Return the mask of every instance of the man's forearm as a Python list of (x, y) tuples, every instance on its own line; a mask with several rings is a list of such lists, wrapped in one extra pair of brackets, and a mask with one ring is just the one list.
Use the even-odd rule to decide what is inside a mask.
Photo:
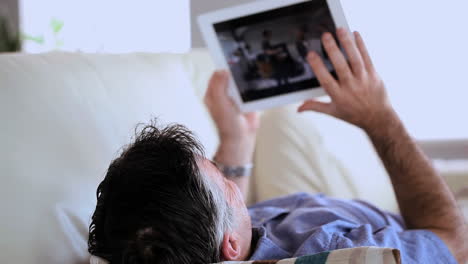
[(402, 215), (409, 229), (429, 229), (441, 236), (460, 236), (459, 240), (456, 239), (452, 241), (466, 242), (466, 225), (462, 215), (450, 190), (440, 175), (436, 172), (431, 163), (415, 142), (409, 135), (397, 115), (392, 110), (383, 120), (382, 118), (381, 123), (366, 130), (390, 176)]

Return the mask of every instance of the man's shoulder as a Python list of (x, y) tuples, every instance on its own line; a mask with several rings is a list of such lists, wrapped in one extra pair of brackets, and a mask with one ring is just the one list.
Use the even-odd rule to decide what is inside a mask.
[(310, 199), (315, 199), (319, 197), (324, 197), (324, 195), (323, 194), (319, 194), (313, 195), (308, 193), (302, 192), (298, 193), (279, 197), (264, 201), (255, 204), (249, 207), (249, 210), (254, 209), (256, 209), (268, 207), (275, 207), (289, 209), (295, 206), (299, 203), (305, 200)]
[(274, 256), (280, 252), (286, 252), (291, 256), (297, 256), (311, 254), (318, 252), (353, 247), (371, 246), (397, 248), (401, 251), (402, 257), (408, 264), (413, 259), (426, 260), (420, 263), (427, 263), (431, 259), (443, 259), (442, 263), (455, 263), (448, 250), (437, 236), (428, 230), (406, 230), (402, 224), (401, 218), (396, 215), (387, 213), (367, 203), (356, 200), (347, 200), (332, 198), (322, 195), (315, 195), (304, 193), (299, 193), (281, 197), (256, 204), (248, 210), (251, 215), (253, 227), (264, 231), (259, 240), (258, 253), (254, 256)]
[(309, 230), (314, 230), (321, 227), (326, 227), (327, 230), (334, 230), (351, 229), (365, 225), (369, 225), (376, 230), (390, 225), (400, 231), (402, 230), (402, 226), (399, 222), (397, 216), (385, 212), (364, 202), (356, 200), (347, 200), (329, 197), (322, 194), (297, 193), (297, 194), (285, 196), (259, 203), (249, 208), (249, 212), (254, 226), (261, 226), (270, 223), (275, 223), (282, 222), (284, 226), (292, 228), (296, 226), (301, 226)]
[(360, 204), (360, 202), (353, 200), (347, 200), (329, 197), (321, 193), (317, 194), (312, 194), (303, 192), (299, 192), (294, 194), (283, 196), (268, 200), (257, 203), (249, 207), (249, 210), (260, 210), (268, 208), (280, 208), (291, 211), (291, 210), (304, 207), (347, 207), (351, 205)]
[(313, 197), (313, 195), (305, 193), (298, 193), (290, 195), (284, 196), (260, 202), (252, 206), (248, 209), (254, 226), (259, 226), (281, 215), (287, 214), (293, 210), (305, 199), (309, 199), (309, 197)]
[[(261, 202), (249, 207), (249, 212), (254, 226), (260, 226), (274, 219), (280, 219), (277, 217), (283, 216), (283, 218), (290, 215), (295, 212), (294, 216), (290, 216), (288, 219), (294, 218), (295, 219), (303, 219), (302, 215), (304, 212), (308, 212), (318, 216), (334, 210), (328, 209), (332, 207), (337, 208), (336, 199), (330, 198), (322, 194), (297, 193), (290, 195), (284, 196)], [(300, 214), (298, 209), (302, 209)]]

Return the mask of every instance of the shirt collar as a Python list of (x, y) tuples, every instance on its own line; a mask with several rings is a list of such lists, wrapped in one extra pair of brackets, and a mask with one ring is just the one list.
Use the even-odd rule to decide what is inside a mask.
[(250, 256), (250, 260), (268, 260), (283, 259), (291, 257), (291, 254), (279, 247), (272, 241), (268, 238), (266, 230), (264, 227), (254, 227), (252, 230), (252, 255)]

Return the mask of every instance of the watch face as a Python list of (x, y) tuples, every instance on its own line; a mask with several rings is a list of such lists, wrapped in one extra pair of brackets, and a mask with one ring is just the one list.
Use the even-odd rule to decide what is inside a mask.
[(235, 167), (237, 168), (232, 168), (231, 172), (230, 170), (230, 175), (233, 176), (237, 177), (242, 176), (243, 176), (244, 172), (244, 168), (240, 167)]
[(215, 162), (215, 164), (220, 171), (227, 177), (234, 177), (249, 176), (253, 167), (253, 165), (252, 164), (248, 164), (243, 166), (229, 166)]

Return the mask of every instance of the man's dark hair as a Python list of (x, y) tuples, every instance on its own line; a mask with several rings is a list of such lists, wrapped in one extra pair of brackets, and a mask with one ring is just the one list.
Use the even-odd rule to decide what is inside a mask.
[(137, 135), (135, 141), (127, 147), (120, 156), (112, 162), (103, 181), (99, 185), (97, 191), (97, 205), (90, 225), (88, 246), (91, 254), (107, 260), (112, 264), (121, 263), (132, 264), (165, 263), (170, 264), (193, 263), (207, 264), (220, 261), (220, 246), (217, 240), (216, 229), (219, 216), (216, 200), (202, 178), (197, 161), (204, 156), (203, 149), (191, 132), (181, 125), (174, 125), (159, 129), (154, 123), (144, 127)]

